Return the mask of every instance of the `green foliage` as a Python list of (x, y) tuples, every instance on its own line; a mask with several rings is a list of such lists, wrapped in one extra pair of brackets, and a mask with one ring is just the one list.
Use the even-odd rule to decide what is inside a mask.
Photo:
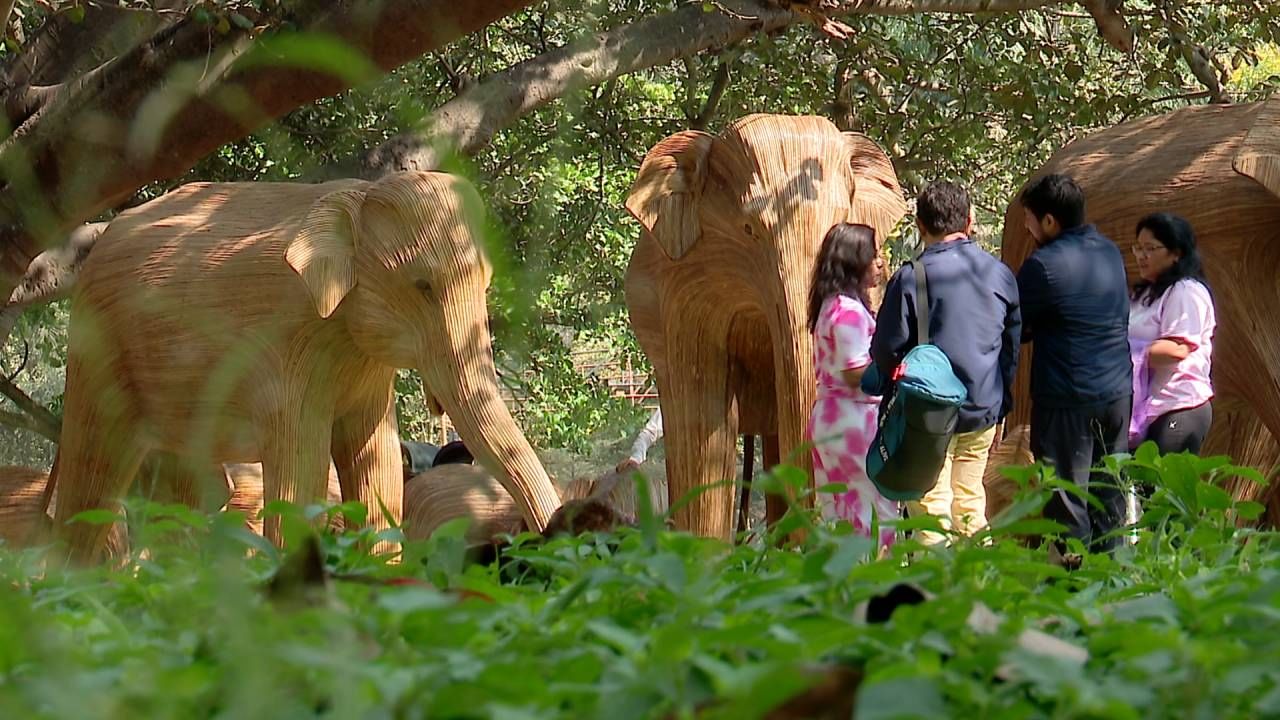
[[(406, 544), (404, 563), (392, 564), (366, 550), (379, 536), (370, 530), (320, 538), (325, 566), (339, 577), (331, 592), (262, 590), (282, 559), (277, 551), (243, 529), (237, 516), (208, 517), (177, 506), (130, 504), (135, 553), (122, 570), (41, 571), (38, 551), (0, 554), (0, 711), (7, 717), (386, 717), (427, 718), (687, 717), (694, 707), (716, 707), (720, 717), (755, 718), (811, 682), (800, 670), (815, 663), (845, 663), (866, 670), (857, 698), (858, 717), (1016, 717), (1021, 718), (1270, 717), (1280, 711), (1280, 614), (1280, 545), (1275, 532), (1239, 528), (1234, 520), (1245, 508), (1221, 497), (1220, 478), (1243, 471), (1217, 459), (1157, 458), (1142, 450), (1137, 459), (1112, 461), (1117, 472), (1151, 471), (1159, 490), (1141, 525), (1139, 542), (1110, 556), (1086, 556), (1082, 569), (1068, 573), (1016, 540), (1045, 494), (1031, 489), (984, 537), (929, 551), (909, 540), (877, 560), (869, 540), (792, 515), (811, 530), (803, 547), (782, 549), (762, 540), (736, 545), (660, 531), (651, 517), (615, 536), (586, 536), (536, 545), (521, 535), (500, 566), (468, 565), (457, 523), (426, 542)], [(935, 596), (921, 605), (900, 607), (886, 625), (864, 625), (856, 619), (859, 604), (901, 582), (915, 583)], [(1036, 627), (1088, 651), (1084, 665), (1034, 654), (1016, 643), (1020, 632)], [(967, 621), (978, 601), (1004, 616), (993, 633), (982, 633)], [(280, 507), (301, 534), (303, 520), (325, 510)], [(779, 487), (804, 479), (785, 469), (761, 482)]]
[(1257, 94), (1280, 85), (1280, 46), (1272, 43), (1258, 47), (1256, 53), (1240, 53), (1233, 60), (1232, 84), (1252, 94)]
[[(0, 371), (7, 376), (17, 374), (16, 382), (33, 400), (60, 414), (65, 375), (67, 331), (69, 313), (66, 301), (30, 309), (18, 320), (7, 346), (0, 349)], [(32, 432), (0, 426), (0, 465), (19, 465), (37, 468), (46, 468), (52, 465), (55, 445)], [(0, 409), (16, 414), (18, 408), (6, 398), (0, 398)]]
[[(563, 448), (577, 452), (589, 451), (591, 436), (634, 422), (640, 411), (628, 401), (613, 396), (607, 385), (598, 377), (585, 377), (574, 365), (572, 356), (563, 344), (551, 340), (542, 346), (544, 350), (531, 355), (528, 375), (521, 384), (522, 395), (519, 413), (525, 431), (536, 446)], [(533, 334), (535, 340), (542, 339)]]

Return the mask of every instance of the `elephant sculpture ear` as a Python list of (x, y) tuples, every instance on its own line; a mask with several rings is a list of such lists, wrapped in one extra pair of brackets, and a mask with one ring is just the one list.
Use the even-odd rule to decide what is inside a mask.
[(625, 204), (626, 208), (656, 240), (670, 259), (678, 260), (688, 252), (702, 235), (698, 208), (707, 175), (708, 162), (713, 136), (700, 131), (684, 131), (670, 136), (657, 144), (646, 154)]
[(891, 161), (879, 145), (865, 135), (853, 132), (844, 132), (844, 136), (850, 148), (850, 167), (854, 181), (854, 191), (848, 221), (867, 225), (875, 229), (878, 239), (883, 241), (906, 213), (908, 207)]
[(1236, 171), (1258, 182), (1280, 199), (1280, 96), (1265, 102), (1255, 122), (1244, 140), (1240, 149), (1234, 159), (1233, 166)]
[(356, 284), (355, 253), (357, 220), (365, 193), (355, 190), (344, 190), (327, 194), (314, 203), (286, 250), (286, 261), (299, 274), (320, 316), (327, 319)]

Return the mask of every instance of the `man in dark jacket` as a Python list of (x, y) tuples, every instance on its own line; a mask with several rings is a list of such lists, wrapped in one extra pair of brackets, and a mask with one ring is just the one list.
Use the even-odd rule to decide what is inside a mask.
[(1104, 507), (1100, 510), (1075, 495), (1056, 489), (1043, 514), (1065, 525), (1072, 536), (1097, 549), (1113, 549), (1119, 538), (1102, 538), (1120, 525), (1124, 498), (1112, 477), (1092, 471), (1106, 454), (1125, 452), (1132, 399), (1132, 368), (1128, 345), (1129, 294), (1122, 256), (1116, 244), (1085, 223), (1085, 198), (1075, 181), (1063, 175), (1048, 175), (1030, 184), (1021, 195), (1026, 227), (1039, 245), (1019, 270), (1018, 281), (1023, 307), (1023, 342), (1033, 342), (1031, 448), (1037, 459), (1055, 468), (1058, 475), (1093, 494)]
[[(967, 398), (960, 410), (957, 428), (936, 486), (909, 510), (939, 516), (944, 526), (970, 535), (986, 526), (984, 473), (998, 423), (1012, 408), (1012, 391), (1020, 342), (1021, 324), (1017, 284), (1009, 268), (974, 243), (970, 236), (974, 219), (968, 192), (954, 183), (936, 182), (926, 187), (917, 199), (916, 224), (926, 247), (920, 257), (927, 281), (929, 329), (932, 342), (947, 355), (959, 380), (966, 386)], [(901, 267), (888, 284), (871, 345), (872, 357), (883, 377), (888, 377), (909, 350), (917, 345), (916, 282), (912, 266)], [(925, 533), (922, 540), (931, 544), (944, 539), (935, 533)]]

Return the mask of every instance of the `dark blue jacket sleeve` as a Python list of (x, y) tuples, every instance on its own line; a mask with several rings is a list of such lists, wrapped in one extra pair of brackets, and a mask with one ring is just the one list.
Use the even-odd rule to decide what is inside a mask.
[(1042, 262), (1033, 255), (1024, 262), (1017, 276), (1017, 286), (1021, 311), (1021, 343), (1031, 342), (1034, 338), (1034, 333), (1050, 308), (1049, 297), (1048, 277)]
[(877, 323), (871, 344), (871, 354), (882, 378), (889, 378), (910, 346), (911, 339), (908, 312), (909, 303), (904, 296), (904, 288), (909, 272), (909, 268), (901, 268), (891, 279), (887, 285), (883, 301), (877, 316)]
[(1019, 289), (1011, 271), (1006, 271), (1003, 275), (1005, 279), (1005, 297), (1007, 308), (999, 360), (1003, 386), (1003, 401), (999, 415), (1002, 419), (1012, 412), (1014, 406), (1013, 392), (1019, 356), (1023, 325)]

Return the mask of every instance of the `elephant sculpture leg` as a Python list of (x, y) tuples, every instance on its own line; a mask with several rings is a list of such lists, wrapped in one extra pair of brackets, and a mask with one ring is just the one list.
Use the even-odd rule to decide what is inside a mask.
[[(146, 449), (138, 444), (140, 429), (132, 419), (108, 364), (94, 364), (77, 355), (74, 339), (68, 364), (68, 383), (66, 415), (80, 420), (74, 427), (64, 427), (59, 451), (58, 478), (49, 481), (58, 485), (54, 523), (68, 547), (70, 560), (78, 565), (97, 562), (111, 532), (111, 525), (68, 521), (83, 511), (112, 506), (128, 489), (145, 457)], [(95, 392), (73, 391), (72, 383), (86, 382)], [(66, 477), (72, 467), (77, 477)]]
[[(331, 416), (324, 413), (308, 412), (317, 406), (332, 405), (332, 384), (308, 383), (301, 381), (286, 381), (275, 394), (278, 398), (278, 407), (273, 411), (262, 413), (258, 419), (263, 471), (264, 505), (279, 500), (302, 505), (321, 502), (325, 498), (328, 470), (331, 454)], [(264, 520), (264, 536), (277, 545), (282, 543), (280, 516), (271, 516)]]
[[(391, 523), (399, 524), (401, 517), (397, 514), (403, 503), (404, 482), (397, 428), (392, 384), (388, 382), (382, 392), (371, 393), (369, 402), (357, 411), (338, 418), (332, 432), (332, 451), (344, 501), (358, 501), (364, 504), (369, 514), (368, 521), (376, 528), (386, 528)], [(380, 544), (376, 550), (390, 549)], [(392, 515), (384, 516), (384, 510)]]
[[(764, 436), (762, 455), (763, 464), (766, 471), (771, 471), (781, 463), (781, 457), (780, 440), (777, 434)], [(786, 498), (770, 493), (766, 498), (766, 522), (771, 525), (779, 521), (788, 510), (788, 502)]]
[(660, 388), (664, 424), (679, 431), (666, 434), (669, 503), (672, 508), (690, 493), (701, 488), (705, 478), (715, 478), (723, 483), (718, 486), (704, 489), (675, 512), (676, 526), (704, 536), (730, 538), (732, 530), (733, 489), (731, 481), (736, 471), (737, 405), (731, 394), (723, 344), (727, 335), (727, 327), (717, 334), (711, 322), (689, 322), (680, 324), (668, 323), (667, 358), (671, 367), (698, 368), (699, 372), (670, 373)]

